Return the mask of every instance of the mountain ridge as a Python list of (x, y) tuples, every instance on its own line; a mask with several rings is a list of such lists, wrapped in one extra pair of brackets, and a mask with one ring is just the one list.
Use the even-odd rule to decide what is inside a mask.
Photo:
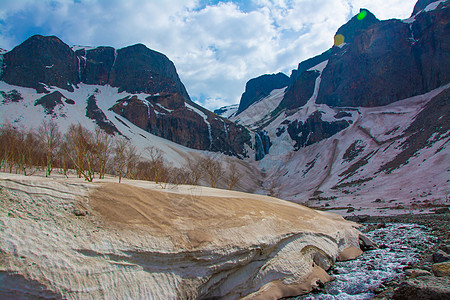
[[(194, 149), (211, 151), (244, 157), (249, 156), (254, 146), (251, 132), (241, 126), (222, 118), (191, 101), (187, 91), (177, 74), (175, 66), (165, 55), (150, 49), (141, 43), (119, 49), (101, 46), (95, 48), (83, 47), (75, 47), (71, 48), (55, 36), (34, 35), (10, 51), (2, 54), (2, 69), (0, 80), (11, 85), (36, 89), (36, 94), (44, 94), (43, 100), (36, 100), (39, 104), (47, 105), (46, 114), (56, 118), (65, 118), (61, 115), (53, 114), (53, 108), (57, 105), (61, 105), (61, 96), (54, 94), (53, 87), (58, 87), (70, 93), (75, 93), (80, 84), (86, 84), (94, 87), (91, 94), (87, 95), (86, 115), (109, 133), (120, 133), (105, 116), (101, 116), (101, 110), (95, 107), (95, 86), (110, 86), (117, 89), (116, 103), (108, 109), (125, 118), (145, 131)], [(120, 98), (121, 93), (129, 94)], [(66, 95), (67, 99), (75, 96)], [(6, 94), (11, 91), (1, 91)], [(53, 101), (48, 102), (52, 96)], [(96, 114), (91, 113), (96, 110)]]

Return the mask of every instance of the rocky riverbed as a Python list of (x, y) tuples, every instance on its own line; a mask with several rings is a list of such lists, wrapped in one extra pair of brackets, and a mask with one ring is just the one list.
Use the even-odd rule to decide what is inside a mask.
[(422, 215), (407, 215), (384, 217), (357, 217), (351, 219), (363, 223), (362, 231), (379, 245), (379, 249), (365, 252), (361, 257), (356, 260), (347, 262), (338, 262), (331, 272), (336, 279), (312, 294), (294, 299), (407, 299), (448, 299), (450, 295), (450, 279), (449, 274), (450, 256), (450, 214), (442, 209), (441, 213)]

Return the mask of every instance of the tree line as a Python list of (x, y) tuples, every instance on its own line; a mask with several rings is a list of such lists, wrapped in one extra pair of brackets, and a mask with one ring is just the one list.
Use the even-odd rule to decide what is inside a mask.
[(44, 120), (36, 130), (15, 128), (11, 123), (5, 123), (0, 126), (0, 168), (3, 172), (18, 173), (26, 175), (31, 175), (38, 171), (45, 172), (46, 176), (49, 176), (56, 170), (67, 177), (69, 170), (74, 170), (79, 178), (83, 178), (91, 183), (95, 178), (103, 179), (107, 173), (118, 177), (119, 183), (123, 178), (153, 181), (166, 187), (168, 183), (179, 184), (199, 185), (201, 181), (208, 182), (211, 187), (217, 187), (220, 181), (231, 190), (239, 183), (240, 174), (235, 164), (230, 164), (226, 173), (223, 167), (222, 163), (211, 155), (190, 157), (182, 167), (174, 167), (166, 163), (160, 150), (154, 147), (146, 147), (143, 153), (139, 153), (136, 147), (125, 137), (118, 135), (111, 135), (97, 127), (93, 132), (88, 130), (79, 124), (72, 124), (65, 134), (61, 133), (56, 123)]

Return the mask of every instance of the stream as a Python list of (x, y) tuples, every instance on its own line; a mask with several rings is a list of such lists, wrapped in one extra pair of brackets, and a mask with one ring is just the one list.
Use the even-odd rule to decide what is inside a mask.
[(428, 228), (415, 224), (393, 223), (387, 223), (384, 228), (379, 228), (364, 234), (379, 245), (385, 245), (380, 249), (365, 252), (357, 259), (352, 261), (342, 262), (337, 262), (333, 274), (335, 280), (326, 284), (321, 293), (314, 293), (290, 299), (302, 300), (307, 299), (319, 299), (323, 300), (334, 299), (372, 299), (375, 295), (372, 291), (384, 282), (396, 279), (402, 275), (404, 267), (419, 261), (420, 255), (423, 251), (431, 247), (437, 242), (437, 238), (430, 235)]

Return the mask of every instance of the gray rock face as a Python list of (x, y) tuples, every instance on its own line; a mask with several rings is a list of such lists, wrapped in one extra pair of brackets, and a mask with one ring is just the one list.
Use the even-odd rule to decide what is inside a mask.
[(300, 121), (296, 120), (288, 124), (287, 130), (292, 140), (295, 141), (294, 149), (297, 150), (302, 147), (305, 147), (320, 141), (333, 135), (349, 126), (349, 122), (342, 120), (335, 122), (328, 122), (321, 119), (321, 112), (316, 112), (309, 117), (304, 123)]
[(260, 76), (251, 80), (247, 82), (245, 90), (241, 98), (237, 114), (238, 114), (247, 108), (252, 104), (263, 98), (268, 96), (272, 90), (282, 88), (288, 86), (289, 82), (289, 77), (282, 73), (278, 73), (269, 75), (268, 74)]

